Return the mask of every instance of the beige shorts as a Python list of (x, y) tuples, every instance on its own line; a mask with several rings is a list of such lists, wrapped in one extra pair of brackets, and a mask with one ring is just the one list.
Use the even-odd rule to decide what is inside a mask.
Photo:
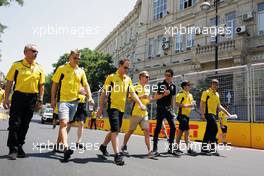
[(129, 130), (135, 130), (138, 124), (139, 126), (140, 124), (141, 129), (144, 130), (144, 129), (148, 130), (149, 128), (148, 116), (142, 117), (137, 117), (134, 116), (130, 117), (130, 126)]

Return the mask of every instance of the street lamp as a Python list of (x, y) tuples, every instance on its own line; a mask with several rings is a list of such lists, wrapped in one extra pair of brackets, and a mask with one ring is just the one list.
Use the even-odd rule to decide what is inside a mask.
[[(202, 11), (208, 11), (210, 8), (215, 7), (215, 25), (217, 28), (218, 24), (218, 5), (220, 1), (218, 0), (214, 0), (213, 4), (208, 3), (210, 2), (204, 1), (206, 2), (201, 3), (200, 7)], [(217, 31), (215, 38), (215, 69), (218, 69), (218, 33)], [(217, 30), (218, 32), (218, 29)]]

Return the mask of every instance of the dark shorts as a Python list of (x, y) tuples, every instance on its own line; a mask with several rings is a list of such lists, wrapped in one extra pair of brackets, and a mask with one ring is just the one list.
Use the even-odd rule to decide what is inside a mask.
[(221, 126), (222, 133), (227, 133), (227, 126), (223, 126), (222, 128)]
[(85, 109), (86, 109), (86, 103), (79, 103), (77, 109), (76, 113), (75, 113), (73, 121), (85, 121), (87, 117), (87, 113)]
[(53, 119), (58, 120), (59, 120), (58, 114), (57, 113), (53, 113)]
[(124, 113), (116, 109), (108, 109), (107, 111), (108, 113), (109, 119), (111, 130), (111, 132), (120, 132), (121, 127), (122, 125), (123, 115)]
[(177, 119), (179, 122), (179, 128), (181, 131), (185, 131), (190, 129), (189, 126), (189, 117), (188, 117), (184, 115), (178, 115)]

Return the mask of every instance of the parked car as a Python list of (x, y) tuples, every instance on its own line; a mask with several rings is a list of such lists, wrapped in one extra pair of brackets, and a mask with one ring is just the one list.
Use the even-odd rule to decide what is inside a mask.
[(46, 122), (52, 122), (53, 116), (53, 108), (45, 108), (41, 116), (41, 123), (44, 124)]

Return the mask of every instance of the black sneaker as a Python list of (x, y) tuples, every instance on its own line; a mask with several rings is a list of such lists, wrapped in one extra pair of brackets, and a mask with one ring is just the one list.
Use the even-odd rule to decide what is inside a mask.
[(116, 154), (114, 160), (115, 164), (121, 166), (123, 166), (125, 163), (122, 156), (120, 154)]
[(59, 152), (59, 145), (61, 145), (57, 143), (55, 144), (54, 144), (53, 148), (53, 152)]
[(125, 155), (129, 155), (128, 151), (127, 150), (127, 145), (125, 145), (121, 147), (122, 154)]
[(65, 149), (64, 154), (64, 162), (68, 162), (70, 158), (74, 151), (68, 148), (69, 149)]
[(17, 156), (17, 150), (15, 149), (10, 149), (8, 156), (9, 159), (12, 160), (16, 160)]
[(76, 143), (76, 147), (79, 149), (84, 149), (85, 151), (85, 149), (84, 145), (80, 143)]
[(148, 159), (158, 160), (158, 158), (153, 155), (153, 152), (149, 152), (148, 155)]
[(196, 152), (191, 149), (190, 149), (186, 152), (191, 155), (196, 155), (198, 153)]
[(19, 146), (17, 152), (17, 157), (20, 158), (25, 158), (26, 156), (26, 154), (23, 149), (22, 146)]
[(201, 150), (201, 155), (204, 155), (211, 156), (211, 152), (208, 150)]
[(107, 146), (101, 145), (100, 145), (99, 149), (102, 153), (104, 156), (110, 156), (109, 153), (108, 154), (106, 147), (107, 149)]
[(176, 152), (180, 154), (181, 154), (185, 153), (179, 149), (176, 149)]
[(151, 152), (153, 157), (157, 157), (161, 155), (160, 154), (157, 150), (154, 150)]
[(170, 154), (176, 156), (180, 156), (181, 154), (176, 151), (178, 150), (170, 149), (168, 150), (168, 154)]
[(217, 150), (213, 150), (209, 153), (211, 153), (211, 155), (216, 156), (220, 156), (220, 155)]
[(53, 148), (53, 152), (63, 152), (64, 151), (63, 148), (64, 147), (63, 144), (61, 144), (55, 143), (57, 144), (54, 144)]

